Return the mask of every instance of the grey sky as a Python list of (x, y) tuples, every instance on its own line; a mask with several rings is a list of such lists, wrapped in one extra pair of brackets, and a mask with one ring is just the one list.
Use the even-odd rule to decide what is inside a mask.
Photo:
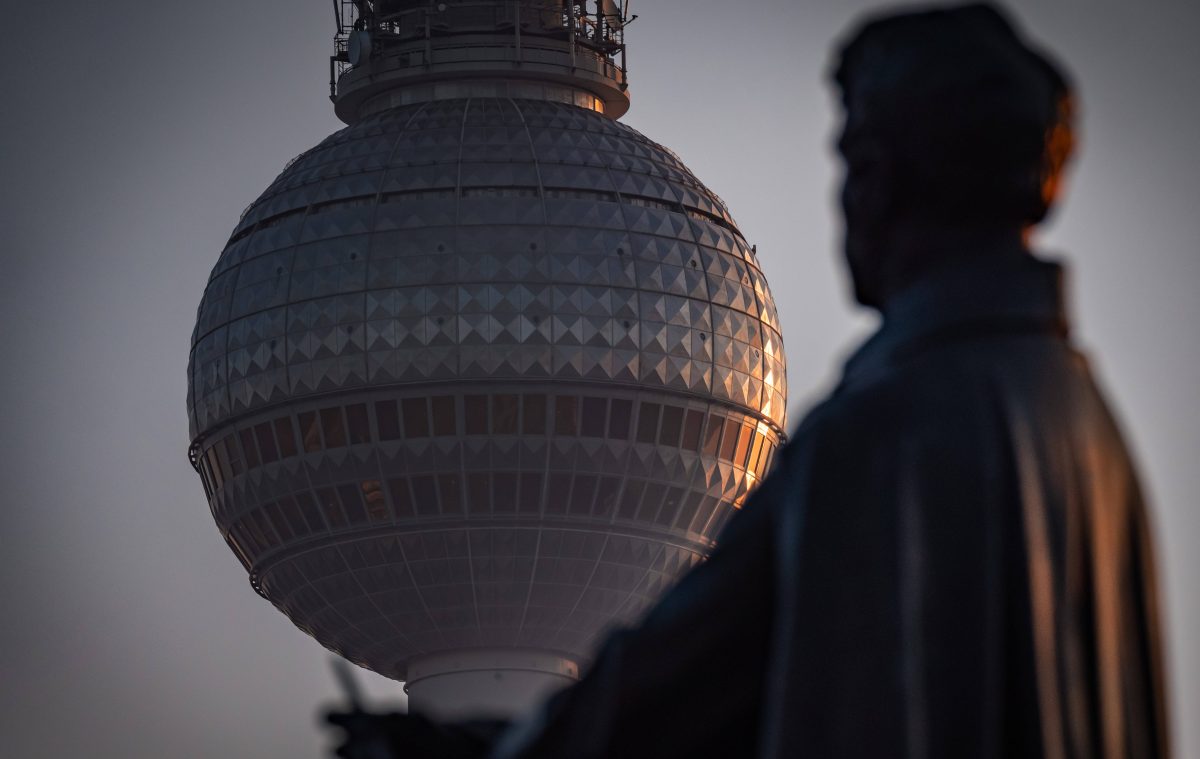
[[(185, 368), (193, 318), (206, 278), (238, 215), (292, 157), (339, 127), (324, 94), (333, 15), (325, 0), (185, 3), (69, 2), (25, 4), (17, 23), (6, 23), (5, 105), (0, 111), (0, 306), (3, 318), (0, 598), (0, 753), (11, 756), (316, 758), (323, 742), (312, 721), (317, 704), (336, 695), (323, 650), (253, 593), (240, 566), (216, 533), (197, 478), (186, 463)], [(1182, 756), (1200, 756), (1200, 678), (1199, 512), (1200, 358), (1193, 326), (1200, 321), (1200, 154), (1194, 142), (1200, 111), (1200, 6), (1193, 2), (1023, 1), (1013, 6), (1032, 33), (1067, 63), (1082, 87), (1083, 141), (1065, 204), (1039, 243), (1072, 263), (1079, 337), (1119, 408), (1154, 498), (1166, 597), (1175, 724)], [(629, 40), (633, 107), (625, 121), (675, 151), (730, 207), (758, 252), (779, 304), (788, 354), (792, 420), (836, 377), (838, 361), (873, 322), (850, 307), (837, 257), (836, 164), (829, 150), (837, 115), (824, 80), (832, 41), (868, 3), (830, 0), (808, 2), (636, 0)], [(363, 673), (372, 694), (395, 696), (398, 685)]]

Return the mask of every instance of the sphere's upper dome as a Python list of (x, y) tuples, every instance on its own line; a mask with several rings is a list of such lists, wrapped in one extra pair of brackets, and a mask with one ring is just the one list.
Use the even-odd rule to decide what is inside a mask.
[(414, 654), (488, 643), (558, 650), (580, 659), (608, 619), (633, 614), (711, 546), (711, 536), (768, 465), (785, 425), (784, 357), (774, 304), (756, 259), (722, 204), (671, 152), (624, 125), (571, 104), (475, 97), (394, 108), (363, 119), (298, 157), (243, 215), (212, 274), (199, 309), (189, 368), (188, 410), (194, 450), (218, 524), (262, 593), (324, 644), (384, 674), (401, 677)]
[(567, 104), (477, 98), (393, 109), (335, 133), (292, 162), (242, 217), (216, 266), (199, 309), (189, 372), (189, 418), (193, 439), (247, 410), (341, 388), (460, 378), (551, 377), (655, 385), (706, 396), (751, 410), (780, 431), (786, 426), (784, 358), (774, 303), (756, 259), (723, 204), (667, 149), (621, 123)]

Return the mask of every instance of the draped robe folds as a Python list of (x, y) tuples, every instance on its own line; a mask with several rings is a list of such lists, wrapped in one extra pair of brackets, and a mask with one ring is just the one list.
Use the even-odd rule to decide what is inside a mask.
[(1128, 452), (1082, 356), (1069, 343), (1059, 266), (1024, 255), (1018, 260), (966, 262), (927, 278), (889, 302), (881, 329), (850, 359), (838, 389), (804, 419), (772, 473), (722, 533), (713, 556), (683, 579), (636, 628), (611, 635), (584, 678), (503, 736), (491, 754), (498, 759), (633, 757), (951, 757), (1148, 758), (1168, 755), (1154, 559), (1146, 509)]

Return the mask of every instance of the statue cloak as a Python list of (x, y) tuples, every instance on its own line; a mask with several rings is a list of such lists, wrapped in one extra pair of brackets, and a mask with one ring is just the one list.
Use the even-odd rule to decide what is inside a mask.
[(805, 418), (768, 478), (727, 527), (710, 559), (684, 578), (636, 628), (611, 635), (583, 680), (551, 700), (537, 716), (510, 729), (492, 752), (494, 757), (764, 757), (960, 757), (1147, 758), (1168, 756), (1161, 644), (1151, 529), (1131, 458), (1083, 357), (1069, 341), (1060, 267), (1023, 254), (1019, 260), (962, 263), (923, 280), (890, 302), (881, 329), (850, 359), (838, 389)]

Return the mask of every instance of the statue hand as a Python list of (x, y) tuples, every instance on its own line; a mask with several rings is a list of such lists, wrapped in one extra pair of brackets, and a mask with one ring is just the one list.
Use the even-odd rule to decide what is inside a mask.
[(457, 759), (477, 759), (486, 755), (491, 742), (478, 731), (440, 725), (422, 716), (397, 713), (374, 713), (361, 710), (335, 711), (326, 714), (325, 720), (343, 731), (344, 739), (334, 753), (343, 759)]

